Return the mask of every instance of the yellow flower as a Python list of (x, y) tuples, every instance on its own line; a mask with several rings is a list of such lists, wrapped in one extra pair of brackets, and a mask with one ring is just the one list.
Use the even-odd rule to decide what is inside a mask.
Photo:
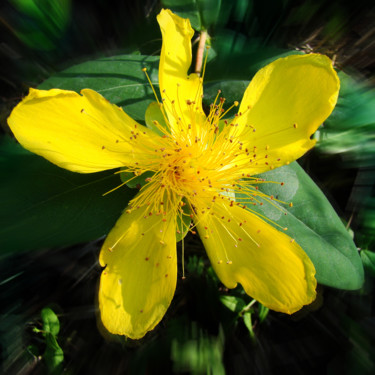
[(9, 126), (23, 146), (63, 168), (82, 173), (89, 173), (120, 167), (137, 175), (150, 171), (154, 173), (131, 202), (106, 239), (100, 253), (100, 264), (104, 267), (99, 288), (99, 303), (103, 324), (110, 332), (138, 339), (154, 328), (163, 317), (173, 298), (177, 279), (176, 234), (187, 230), (186, 220), (190, 216), (201, 237), (212, 265), (223, 284), (233, 289), (239, 281), (248, 294), (273, 310), (291, 314), (314, 300), (316, 284), (314, 266), (301, 247), (284, 233), (275, 229), (246, 207), (244, 203), (259, 203), (264, 197), (256, 188), (257, 180), (252, 176), (289, 163), (300, 157), (315, 144), (310, 137), (333, 110), (338, 96), (339, 80), (327, 57), (315, 54), (291, 56), (274, 61), (256, 74), (245, 92), (237, 114), (232, 120), (222, 121), (224, 100), (218, 96), (207, 117), (202, 108), (202, 77), (187, 73), (192, 61), (191, 47), (192, 29), (188, 20), (180, 18), (168, 10), (162, 10), (158, 17), (163, 39), (159, 71), (161, 101), (158, 106), (165, 121), (154, 122), (154, 131), (138, 124), (117, 107), (92, 90), (82, 90), (80, 95), (74, 92), (56, 89), (45, 91), (30, 89), (30, 93), (14, 110), (8, 120)]

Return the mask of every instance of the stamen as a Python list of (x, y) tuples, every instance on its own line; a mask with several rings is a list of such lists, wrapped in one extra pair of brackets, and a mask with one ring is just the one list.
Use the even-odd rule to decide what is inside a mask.
[(156, 100), (159, 105), (160, 105), (160, 102), (157, 95), (153, 85), (147, 72), (147, 68), (145, 67), (146, 68), (142, 68), (142, 70), (145, 74), (150, 85), (154, 94)]

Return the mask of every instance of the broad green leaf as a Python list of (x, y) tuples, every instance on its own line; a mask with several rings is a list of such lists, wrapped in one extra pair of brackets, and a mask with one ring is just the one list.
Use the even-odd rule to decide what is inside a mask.
[(11, 139), (5, 138), (0, 143), (0, 174), (5, 177), (0, 187), (0, 194), (2, 198), (0, 216), (0, 246), (1, 252), (21, 251), (58, 246), (66, 246), (95, 239), (107, 234), (121, 214), (127, 203), (134, 195), (134, 191), (123, 187), (103, 197), (103, 194), (121, 184), (119, 176), (111, 171), (92, 174), (80, 174), (67, 171), (52, 164), (44, 159), (25, 150)]
[(294, 203), (290, 209), (287, 204), (283, 205), (273, 200), (272, 204), (265, 201), (263, 205), (249, 205), (250, 208), (271, 220), (270, 224), (281, 230), (278, 226), (289, 228), (286, 232), (291, 238), (295, 239), (308, 255), (314, 264), (317, 272), (316, 276), (319, 283), (338, 288), (352, 290), (359, 289), (363, 282), (363, 267), (356, 247), (346, 229), (325, 196), (299, 165), (295, 163), (259, 175), (260, 178), (278, 183), (259, 183), (259, 190), (282, 201)]
[(155, 100), (152, 90), (146, 78), (142, 68), (146, 67), (151, 80), (154, 85), (158, 85), (158, 67), (159, 57), (155, 57), (138, 55), (119, 55), (113, 57), (94, 60), (79, 64), (65, 70), (51, 77), (42, 83), (38, 88), (41, 89), (48, 89), (57, 88), (76, 91), (78, 92), (84, 88), (89, 88), (98, 92), (112, 103), (124, 107), (125, 112), (137, 121), (144, 121), (144, 116), (146, 109), (150, 102)]
[(41, 315), (43, 323), (43, 331), (46, 333), (50, 333), (55, 336), (59, 334), (60, 328), (60, 324), (59, 320), (57, 316), (51, 308), (45, 308), (41, 311)]

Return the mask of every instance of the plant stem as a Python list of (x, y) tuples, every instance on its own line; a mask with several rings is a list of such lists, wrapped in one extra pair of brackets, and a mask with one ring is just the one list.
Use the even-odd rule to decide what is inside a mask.
[(202, 69), (204, 52), (205, 48), (205, 45), (207, 37), (207, 32), (206, 30), (202, 30), (200, 34), (199, 44), (198, 47), (196, 59), (195, 72), (198, 75), (200, 75)]

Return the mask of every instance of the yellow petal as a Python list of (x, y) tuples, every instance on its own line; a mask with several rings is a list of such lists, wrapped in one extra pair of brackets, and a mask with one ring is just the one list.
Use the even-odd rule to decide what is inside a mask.
[(175, 291), (177, 274), (176, 251), (176, 232), (175, 215), (148, 215), (142, 207), (131, 212), (123, 214), (107, 237), (102, 248), (100, 256), (100, 264), (107, 267), (102, 272), (99, 291), (99, 305), (103, 324), (111, 333), (128, 336), (133, 339), (139, 339), (156, 326), (163, 317), (171, 302)]
[(238, 124), (234, 133), (243, 144), (243, 148), (247, 148), (251, 151), (246, 163), (248, 173), (257, 174), (286, 164), (297, 159), (314, 146), (315, 142), (309, 138), (331, 113), (336, 103), (340, 85), (338, 77), (332, 66), (331, 61), (325, 56), (316, 54), (308, 55), (294, 55), (279, 59), (273, 62), (257, 72), (244, 94), (239, 111), (240, 116), (235, 118), (233, 122)]
[[(96, 172), (126, 165), (133, 166), (140, 156), (139, 145), (157, 145), (158, 137), (153, 132), (138, 124), (133, 120), (118, 107), (110, 103), (99, 94), (92, 90), (86, 89), (81, 91), (82, 96), (72, 91), (54, 89), (47, 91), (31, 89), (29, 95), (20, 103), (15, 108), (8, 119), (9, 126), (20, 143), (27, 149), (42, 156), (61, 167), (74, 171), (84, 173)], [(135, 140), (132, 131), (139, 134)]]
[(229, 288), (236, 288), (237, 282), (241, 283), (246, 293), (267, 307), (273, 310), (291, 314), (314, 300), (316, 295), (315, 269), (311, 261), (298, 244), (285, 234), (275, 229), (255, 215), (235, 204), (231, 207), (226, 203), (217, 203), (209, 209), (215, 215), (198, 216), (198, 229), (214, 270), (224, 285)]
[(202, 96), (203, 92), (201, 79), (195, 73), (188, 75), (188, 71), (192, 62), (191, 39), (194, 34), (193, 30), (188, 19), (184, 19), (174, 14), (169, 10), (163, 9), (157, 17), (158, 22), (160, 26), (163, 40), (160, 58), (159, 73), (159, 80), (161, 95), (164, 100), (163, 104), (173, 131), (177, 131), (176, 126), (185, 127), (189, 124), (199, 123), (206, 118), (202, 110)]

